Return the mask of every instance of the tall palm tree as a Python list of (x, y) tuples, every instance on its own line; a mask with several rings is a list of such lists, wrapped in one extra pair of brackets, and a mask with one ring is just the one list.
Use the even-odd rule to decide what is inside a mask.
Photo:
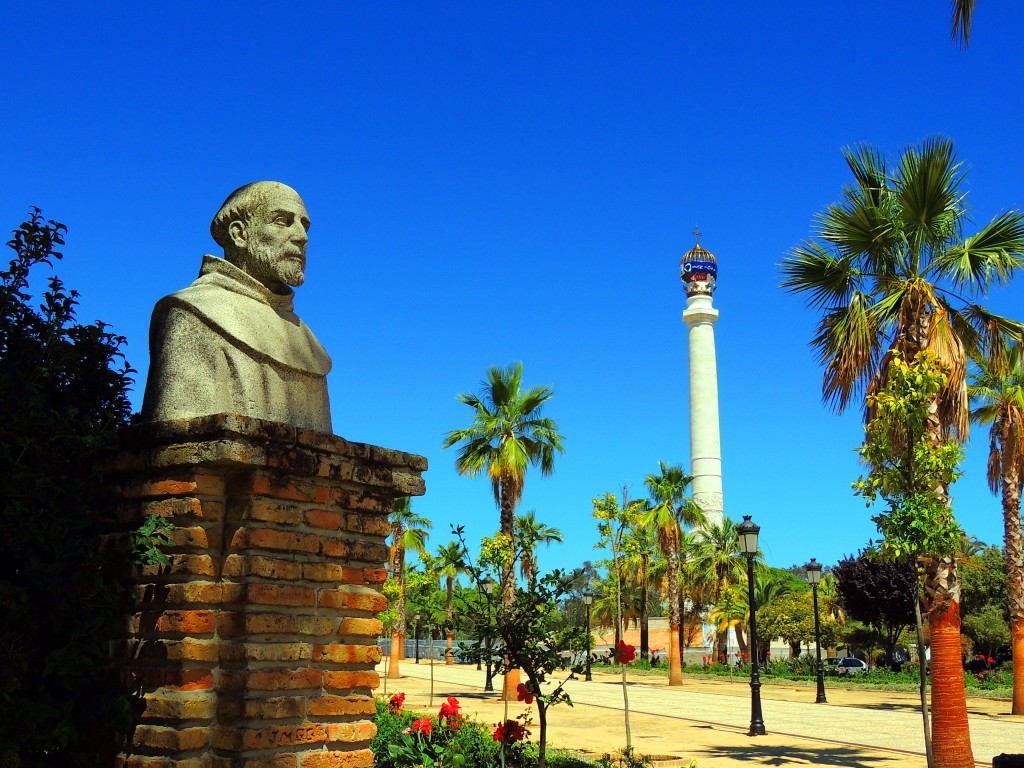
[[(702, 580), (709, 604), (717, 604), (724, 590), (743, 581), (746, 573), (744, 557), (740, 552), (739, 539), (734, 521), (725, 516), (720, 523), (709, 523), (696, 530), (696, 546), (691, 567), (693, 571)], [(727, 636), (725, 632), (718, 632), (714, 656), (718, 658), (727, 651)]]
[[(965, 296), (982, 294), (990, 285), (1006, 282), (1021, 264), (1024, 250), (1024, 217), (1017, 210), (999, 215), (970, 237), (962, 237), (967, 214), (963, 169), (948, 138), (932, 138), (905, 150), (892, 171), (881, 153), (870, 147), (843, 150), (855, 181), (844, 188), (843, 198), (818, 217), (820, 241), (806, 241), (792, 250), (782, 265), (784, 289), (806, 294), (808, 305), (823, 314), (813, 344), (824, 367), (823, 398), (839, 412), (869, 389), (875, 391), (884, 387), (890, 356), (897, 351), (908, 362), (925, 350), (934, 353), (947, 374), (946, 386), (935, 396), (929, 432), (937, 444), (950, 436), (966, 439), (969, 419), (965, 380), (968, 354), (986, 340), (997, 349), (1004, 334), (1019, 333), (1019, 325), (993, 314)], [(960, 657), (959, 628), (959, 592), (955, 558), (944, 554), (925, 559), (924, 605), (932, 631), (933, 750), (938, 766), (967, 766), (973, 765)]]
[(1022, 537), (1021, 506), (1021, 491), (1024, 486), (1024, 356), (1021, 343), (1009, 347), (1004, 361), (976, 358), (968, 389), (974, 407), (970, 417), (977, 423), (990, 426), (990, 450), (988, 460), (988, 484), (994, 494), (1001, 491), (1004, 525), (1004, 537), (1014, 674), (1013, 683), (1012, 715), (1024, 714), (1024, 541)]
[(537, 521), (535, 510), (529, 510), (525, 514), (515, 516), (514, 523), (517, 539), (517, 548), (520, 552), (520, 568), (521, 574), (527, 581), (528, 587), (532, 592), (535, 587), (538, 570), (536, 554), (537, 545), (542, 543), (548, 546), (553, 542), (562, 543), (563, 537), (560, 530)]
[(642, 518), (643, 525), (656, 529), (659, 547), (666, 556), (668, 585), (669, 633), (669, 685), (682, 685), (681, 649), (679, 645), (679, 633), (681, 624), (679, 591), (679, 555), (684, 525), (691, 527), (705, 522), (704, 514), (696, 504), (686, 496), (686, 490), (693, 478), (685, 473), (679, 465), (667, 465), (659, 460), (659, 473), (647, 475), (645, 485), (654, 503)]
[[(515, 363), (505, 367), (491, 366), (479, 393), (462, 393), (456, 398), (474, 411), (470, 427), (449, 431), (442, 443), (443, 450), (458, 445), (456, 468), (458, 473), (473, 478), (485, 472), (491, 482), (495, 501), (500, 511), (500, 532), (510, 543), (515, 539), (514, 515), (522, 496), (526, 472), (529, 466), (538, 466), (543, 477), (554, 473), (554, 455), (563, 453), (563, 438), (555, 421), (541, 415), (544, 406), (555, 394), (550, 386), (522, 388), (522, 363)], [(509, 560), (502, 572), (502, 601), (506, 609), (512, 605), (515, 593), (515, 562)], [(508, 701), (515, 695), (519, 676), (515, 670), (504, 677), (503, 698)]]
[(446, 665), (454, 664), (453, 642), (454, 636), (454, 614), (453, 610), (454, 584), (459, 575), (466, 572), (465, 552), (462, 545), (453, 540), (444, 545), (440, 545), (434, 557), (435, 568), (439, 576), (445, 578), (446, 602), (445, 624), (446, 638)]
[(406, 579), (405, 558), (407, 550), (423, 553), (431, 524), (428, 519), (418, 515), (412, 510), (410, 497), (400, 497), (395, 500), (389, 519), (391, 526), (391, 538), (389, 558), (389, 569), (393, 578), (398, 582), (399, 592), (396, 619), (392, 627), (389, 670), (388, 678), (395, 679), (399, 678), (399, 661), (404, 658), (404, 644), (406, 628), (405, 615)]

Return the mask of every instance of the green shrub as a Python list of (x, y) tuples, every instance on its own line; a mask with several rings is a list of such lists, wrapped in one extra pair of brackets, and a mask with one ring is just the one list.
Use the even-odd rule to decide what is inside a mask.
[[(109, 643), (123, 631), (123, 618), (133, 605), (127, 578), (134, 562), (130, 536), (109, 536), (118, 531), (113, 506), (101, 493), (100, 462), (116, 449), (116, 430), (129, 421), (131, 372), (120, 351), (124, 341), (100, 321), (86, 326), (75, 321), (78, 292), (67, 289), (56, 275), (49, 276), (40, 297), (29, 294), (31, 270), (58, 260), (66, 228), (34, 211), (7, 244), (15, 252), (8, 268), (0, 272), (0, 402), (6, 404), (0, 426), (0, 612), (0, 764), (8, 768), (82, 768), (117, 750), (116, 731), (126, 732), (130, 722), (130, 705), (108, 660)], [(154, 524), (135, 539), (138, 556), (162, 557), (157, 548), (166, 529)]]

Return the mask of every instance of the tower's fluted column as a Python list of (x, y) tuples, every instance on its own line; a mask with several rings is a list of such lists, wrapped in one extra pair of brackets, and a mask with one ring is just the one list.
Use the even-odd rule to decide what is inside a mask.
[(689, 352), (690, 432), (691, 473), (694, 478), (692, 485), (693, 500), (704, 510), (709, 524), (721, 524), (724, 514), (716, 352), (714, 327), (720, 313), (713, 307), (712, 296), (716, 286), (717, 264), (714, 256), (698, 245), (685, 255), (681, 263), (681, 274), (687, 294), (687, 307), (681, 316), (688, 328)]

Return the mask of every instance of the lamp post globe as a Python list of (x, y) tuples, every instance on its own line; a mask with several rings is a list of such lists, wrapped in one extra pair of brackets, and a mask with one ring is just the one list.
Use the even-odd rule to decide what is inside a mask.
[(822, 573), (822, 566), (812, 557), (805, 567), (807, 579), (812, 587), (815, 630), (816, 653), (817, 657), (816, 674), (817, 689), (815, 703), (827, 703), (824, 684), (824, 679), (821, 652), (821, 639), (818, 596), (818, 586), (820, 582)]
[(758, 552), (758, 539), (760, 526), (752, 522), (751, 516), (743, 516), (743, 520), (736, 528), (740, 543), (740, 550), (747, 560), (748, 590), (748, 601), (750, 613), (751, 643), (751, 719), (749, 736), (765, 735), (766, 731), (762, 714), (760, 694), (759, 664), (757, 644), (756, 605), (754, 586), (754, 559)]
[(587, 591), (583, 596), (583, 601), (585, 605), (586, 617), (586, 662), (585, 681), (592, 681), (591, 664), (591, 652), (590, 647), (592, 639), (591, 630), (591, 607), (594, 601), (594, 595)]

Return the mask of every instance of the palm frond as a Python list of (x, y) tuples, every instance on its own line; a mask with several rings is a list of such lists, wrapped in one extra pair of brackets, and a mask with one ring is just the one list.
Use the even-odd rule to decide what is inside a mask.
[(827, 308), (847, 302), (852, 293), (862, 283), (862, 277), (851, 258), (836, 257), (818, 243), (806, 241), (791, 250), (789, 256), (779, 265), (784, 279), (780, 287), (792, 293), (808, 293), (806, 302), (809, 307)]
[(950, 39), (957, 42), (966, 48), (969, 44), (975, 5), (975, 0), (952, 0), (951, 4), (952, 12), (952, 18)]
[(929, 269), (933, 279), (946, 278), (957, 288), (966, 287), (977, 293), (984, 294), (989, 285), (1004, 284), (1010, 280), (1015, 270), (1024, 266), (1024, 213), (1017, 211), (1009, 211), (995, 218), (973, 236), (965, 238), (963, 242), (937, 255)]

